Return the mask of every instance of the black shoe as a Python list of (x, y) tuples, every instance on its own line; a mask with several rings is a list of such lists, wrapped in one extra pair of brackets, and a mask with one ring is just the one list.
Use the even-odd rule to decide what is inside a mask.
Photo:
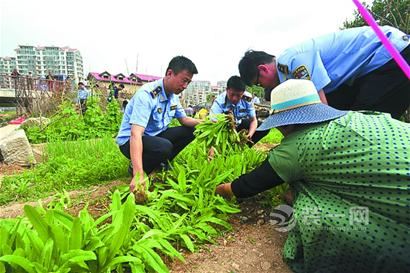
[(133, 168), (131, 163), (130, 163), (128, 168), (128, 172), (131, 177), (133, 177)]

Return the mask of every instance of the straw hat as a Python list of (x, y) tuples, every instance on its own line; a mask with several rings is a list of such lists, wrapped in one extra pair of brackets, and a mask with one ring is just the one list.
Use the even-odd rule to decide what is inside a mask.
[(341, 111), (322, 103), (313, 82), (301, 79), (289, 79), (272, 90), (271, 95), (271, 108), (272, 114), (263, 122), (261, 126), (257, 128), (257, 131), (262, 131), (281, 126), (296, 124), (303, 124), (318, 123), (329, 120), (335, 119), (344, 115), (347, 114), (347, 111)]

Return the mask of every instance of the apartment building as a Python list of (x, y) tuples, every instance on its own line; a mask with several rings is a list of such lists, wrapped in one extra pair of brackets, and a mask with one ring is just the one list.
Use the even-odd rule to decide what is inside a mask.
[(14, 87), (14, 83), (12, 81), (10, 76), (13, 71), (13, 70), (17, 68), (17, 62), (15, 57), (0, 57), (0, 88), (12, 88)]
[(206, 103), (207, 95), (212, 93), (211, 82), (209, 81), (192, 81), (188, 86), (184, 92), (183, 94), (183, 98), (185, 105), (197, 105), (202, 103)]
[(50, 74), (53, 75), (62, 75), (66, 77), (68, 76), (76, 81), (80, 81), (84, 79), (84, 73), (82, 56), (79, 50), (67, 47), (45, 46), (39, 46), (19, 45), (18, 49), (15, 49), (17, 57), (17, 68), (20, 74), (24, 75), (28, 75), (29, 72), (32, 72), (33, 76), (40, 77), (45, 77)]

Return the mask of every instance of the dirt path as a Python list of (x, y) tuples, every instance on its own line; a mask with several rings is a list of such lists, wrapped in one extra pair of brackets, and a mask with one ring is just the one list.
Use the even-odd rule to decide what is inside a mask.
[(233, 230), (218, 239), (216, 244), (202, 246), (198, 252), (192, 254), (184, 253), (185, 263), (177, 261), (170, 265), (171, 273), (257, 273), (292, 272), (282, 259), (282, 249), (288, 234), (276, 231), (270, 216), (271, 208), (263, 208), (258, 201), (258, 197), (240, 202), (241, 213), (234, 215), (231, 219)]
[(201, 248), (199, 252), (193, 254), (185, 255), (186, 259), (185, 263), (175, 262), (171, 267), (171, 272), (176, 273), (254, 273), (292, 272), (282, 260), (282, 248), (287, 235), (276, 231), (270, 224), (259, 225), (257, 224), (241, 224), (239, 223), (234, 225), (233, 231), (227, 234), (222, 238), (218, 239), (216, 245), (207, 245)]

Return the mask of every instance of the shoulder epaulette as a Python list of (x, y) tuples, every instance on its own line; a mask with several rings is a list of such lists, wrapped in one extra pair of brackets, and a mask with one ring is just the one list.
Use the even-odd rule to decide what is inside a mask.
[(162, 89), (161, 86), (156, 87), (154, 90), (153, 89), (150, 93), (153, 99), (154, 98), (160, 93), (161, 93)]
[(279, 71), (287, 75), (288, 73), (289, 75), (289, 69), (287, 65), (285, 65), (278, 63), (277, 66)]

